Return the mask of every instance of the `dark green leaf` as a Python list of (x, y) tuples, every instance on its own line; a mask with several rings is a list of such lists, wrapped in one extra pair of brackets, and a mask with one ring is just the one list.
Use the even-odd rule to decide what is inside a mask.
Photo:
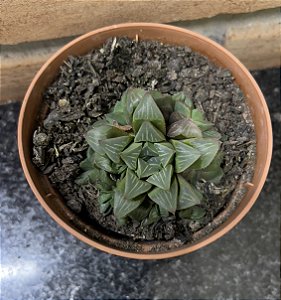
[(179, 213), (179, 217), (181, 218), (188, 219), (196, 221), (200, 220), (204, 217), (206, 213), (204, 209), (200, 207), (196, 206), (180, 211)]
[(178, 192), (178, 184), (176, 178), (174, 178), (171, 185), (170, 190), (164, 190), (160, 188), (156, 187), (150, 192), (148, 194), (149, 198), (157, 204), (162, 207), (166, 210), (174, 214), (177, 208)]
[(149, 226), (149, 225), (157, 223), (160, 219), (161, 217), (159, 211), (159, 209), (157, 205), (153, 205), (153, 206), (150, 211), (148, 216), (143, 223), (144, 226)]
[(155, 127), (163, 133), (165, 134), (166, 132), (166, 126), (164, 117), (151, 95), (148, 93), (146, 93), (143, 98), (139, 103), (135, 110), (134, 114), (133, 115), (133, 128), (135, 132), (137, 132), (143, 123), (143, 121), (148, 121), (152, 123)]
[(157, 167), (159, 171), (161, 168), (161, 162), (159, 157), (152, 157), (148, 159), (147, 162), (149, 165)]
[(97, 152), (102, 155), (105, 154), (105, 153), (99, 142), (102, 140), (112, 138), (123, 136), (127, 136), (127, 133), (121, 130), (116, 127), (109, 125), (103, 125), (95, 127), (87, 132), (86, 136), (86, 140), (87, 142), (94, 151)]
[(201, 112), (197, 109), (193, 109), (192, 112), (192, 119), (195, 124), (202, 130), (204, 131), (210, 129), (212, 126), (213, 128), (213, 123), (210, 122), (204, 119), (204, 116), (202, 112)]
[(112, 166), (112, 161), (105, 155), (100, 155), (99, 153), (95, 153), (93, 157), (94, 159), (94, 163), (97, 167), (110, 173), (114, 173), (114, 174), (118, 173), (116, 169)]
[(142, 178), (147, 177), (156, 173), (159, 171), (159, 166), (152, 165), (146, 162), (142, 159), (138, 159), (138, 163), (137, 174), (139, 178)]
[(148, 121), (144, 121), (138, 131), (135, 137), (135, 142), (156, 142), (160, 142), (165, 140), (165, 137), (161, 131), (160, 131), (155, 127)]
[(119, 189), (115, 189), (114, 198), (114, 215), (115, 215), (117, 219), (121, 219), (127, 216), (139, 206), (140, 206), (143, 201), (145, 197), (146, 196), (142, 196), (132, 200), (133, 199), (127, 199), (124, 195)]
[(185, 103), (178, 101), (175, 104), (175, 106), (174, 111), (179, 113), (183, 115), (184, 117), (189, 118), (191, 117), (191, 111), (190, 107), (188, 107)]
[(181, 176), (177, 175), (179, 186), (179, 195), (177, 209), (181, 210), (200, 204), (200, 203), (203, 198), (202, 194), (198, 191), (191, 185)]
[(200, 169), (199, 177), (207, 181), (209, 181), (215, 183), (219, 183), (224, 174), (222, 169), (220, 166), (222, 159), (222, 153), (218, 152), (218, 153), (211, 163), (205, 168), (201, 170)]
[(166, 166), (168, 167), (163, 168), (160, 172), (156, 173), (148, 178), (146, 181), (160, 188), (165, 190), (169, 190), (170, 189), (172, 174), (173, 176), (173, 166), (171, 165)]
[(154, 144), (150, 142), (146, 142), (143, 147), (141, 153), (141, 157), (147, 157), (158, 156), (158, 154), (157, 150), (154, 145)]
[(140, 102), (141, 101), (142, 101), (146, 92), (145, 90), (138, 88), (128, 88), (123, 94), (121, 98), (121, 101), (126, 105), (126, 109), (129, 114), (132, 115), (134, 111)]
[(157, 150), (159, 157), (160, 160), (163, 166), (164, 167), (165, 167), (170, 163), (172, 162), (175, 152), (175, 150), (173, 146), (169, 143), (163, 142), (165, 143), (155, 143), (154, 145)]
[(176, 112), (172, 112), (170, 115), (169, 120), (169, 124), (175, 123), (176, 122), (180, 120), (185, 118), (186, 117), (181, 114), (182, 113)]
[(129, 143), (131, 142), (132, 138), (131, 136), (123, 136), (119, 137), (111, 138), (100, 141), (100, 145), (101, 145), (103, 150), (107, 155), (113, 162), (118, 163), (120, 162), (120, 154)]
[(195, 148), (199, 151), (201, 155), (199, 159), (191, 166), (191, 168), (196, 169), (201, 169), (205, 168), (210, 164), (217, 154), (220, 147), (220, 143), (218, 140), (212, 139), (202, 138), (204, 139), (192, 139), (186, 140), (183, 142)]
[(131, 145), (122, 152), (121, 152), (120, 156), (122, 159), (130, 169), (135, 170), (137, 167), (137, 161), (139, 156), (142, 149), (142, 144), (140, 143), (132, 143)]
[(126, 125), (130, 122), (128, 118), (124, 112), (113, 112), (106, 114), (106, 120), (112, 125), (116, 122), (121, 125)]
[(87, 171), (92, 170), (94, 167), (94, 152), (91, 147), (88, 147), (87, 154), (86, 160), (85, 158), (81, 163), (80, 161), (80, 165), (79, 165), (82, 170)]
[(202, 133), (204, 138), (210, 138), (221, 139), (221, 134), (215, 130), (209, 129), (211, 130), (207, 130)]
[(176, 173), (180, 173), (184, 171), (188, 168), (195, 162), (199, 159), (201, 154), (198, 150), (191, 146), (187, 145), (184, 143), (180, 141), (175, 140), (171, 140), (172, 143), (176, 151), (175, 162), (175, 169)]
[(111, 204), (110, 202), (112, 199), (112, 193), (101, 193), (98, 198), (98, 200), (100, 207), (100, 212), (104, 214), (105, 213), (111, 208)]
[(75, 181), (75, 183), (79, 185), (83, 185), (87, 184), (92, 183), (99, 178), (100, 169), (93, 168), (92, 169), (82, 173), (80, 176), (79, 175)]
[(125, 194), (124, 194), (128, 199), (132, 199), (135, 198), (140, 195), (147, 192), (151, 187), (152, 186), (151, 184), (139, 179), (134, 173), (134, 172), (129, 169), (127, 169), (125, 180)]
[(151, 209), (153, 204), (149, 199), (145, 199), (141, 204), (139, 207), (138, 207), (133, 211), (129, 214), (129, 217), (134, 220), (138, 220), (136, 221), (140, 222), (145, 219), (148, 215)]
[(197, 137), (202, 137), (202, 133), (199, 127), (190, 119), (185, 118), (171, 124), (168, 129), (167, 136), (176, 139), (190, 138)]
[(169, 120), (169, 118), (174, 109), (174, 102), (171, 96), (169, 95), (162, 95), (158, 97), (155, 97), (152, 95), (157, 105), (161, 111), (163, 115), (166, 122), (170, 121)]
[(100, 170), (98, 178), (95, 179), (96, 184), (95, 182), (97, 188), (103, 191), (111, 191), (114, 186), (115, 186), (115, 182), (111, 179), (110, 179), (109, 175), (106, 171), (102, 170)]
[(179, 92), (175, 94), (172, 97), (174, 101), (178, 101), (182, 102), (190, 108), (194, 107), (193, 106), (193, 104), (189, 97), (183, 92)]

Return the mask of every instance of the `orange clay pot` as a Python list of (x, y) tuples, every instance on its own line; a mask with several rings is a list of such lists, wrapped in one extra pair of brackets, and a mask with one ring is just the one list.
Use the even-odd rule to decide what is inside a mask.
[[(171, 26), (151, 23), (127, 23), (98, 29), (77, 38), (55, 53), (41, 68), (32, 81), (25, 96), (20, 113), (18, 128), (18, 142), (20, 159), (26, 177), (33, 192), (46, 211), (56, 222), (70, 233), (82, 241), (105, 252), (129, 258), (142, 259), (158, 259), (169, 258), (189, 253), (199, 249), (213, 242), (231, 230), (248, 212), (255, 202), (263, 186), (269, 169), (272, 151), (272, 131), (270, 117), (265, 100), (257, 84), (249, 72), (238, 59), (221, 46), (209, 39), (191, 31)], [(206, 56), (216, 64), (230, 70), (245, 96), (255, 125), (256, 141), (257, 145), (256, 164), (252, 182), (247, 185), (247, 191), (239, 205), (225, 222), (220, 225), (208, 235), (191, 244), (187, 244), (175, 249), (169, 241), (165, 242), (168, 250), (160, 253), (155, 250), (160, 241), (151, 242), (126, 240), (127, 242), (120, 242), (120, 236), (111, 233), (102, 228), (97, 224), (91, 224), (77, 217), (66, 205), (61, 197), (50, 184), (47, 178), (33, 165), (31, 157), (32, 149), (32, 136), (37, 124), (36, 120), (42, 107), (42, 94), (54, 80), (59, 72), (59, 68), (70, 55), (83, 55), (95, 48), (100, 47), (108, 38), (118, 36), (127, 36), (135, 39), (137, 34), (140, 40), (147, 39), (175, 45), (185, 45)]]

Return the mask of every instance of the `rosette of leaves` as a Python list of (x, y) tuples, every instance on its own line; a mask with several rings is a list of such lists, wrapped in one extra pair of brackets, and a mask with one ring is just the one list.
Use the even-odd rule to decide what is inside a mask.
[(219, 152), (220, 144), (220, 135), (215, 129), (212, 123), (206, 120), (202, 112), (194, 107), (192, 101), (182, 92), (172, 95), (162, 94), (156, 91), (129, 88), (122, 96), (121, 100), (117, 102), (111, 112), (95, 123), (85, 136), (89, 146), (86, 159), (79, 165), (84, 171), (76, 182), (80, 184), (94, 183), (99, 193), (98, 199), (101, 212), (105, 214), (113, 212), (120, 225), (130, 219), (136, 220), (145, 225), (157, 222), (160, 218), (175, 214), (182, 218), (198, 220), (204, 216), (205, 212), (201, 205), (204, 196), (195, 187), (196, 181), (210, 181), (216, 183), (222, 178), (223, 172), (220, 166), (223, 155)]

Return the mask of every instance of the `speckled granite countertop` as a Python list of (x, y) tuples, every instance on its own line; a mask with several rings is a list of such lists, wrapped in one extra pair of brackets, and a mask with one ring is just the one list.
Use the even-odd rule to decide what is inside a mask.
[(142, 261), (128, 260), (103, 253), (88, 246), (73, 237), (56, 224), (45, 212), (33, 195), (23, 175), (18, 159), (16, 140), (16, 127), (20, 103), (11, 103), (0, 107), (0, 188), (1, 212), (1, 300), (79, 299), (204, 299), (280, 299), (280, 199), (281, 177), (281, 127), (280, 78), (279, 70), (275, 69), (254, 73), (267, 99), (271, 113), (275, 137), (274, 153), (270, 172), (260, 197), (250, 212), (236, 228), (215, 243), (194, 253), (178, 258), (161, 261)]

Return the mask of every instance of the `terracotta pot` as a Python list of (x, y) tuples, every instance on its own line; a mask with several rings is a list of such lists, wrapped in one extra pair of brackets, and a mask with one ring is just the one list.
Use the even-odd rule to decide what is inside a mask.
[[(86, 34), (69, 43), (51, 57), (42, 67), (32, 81), (25, 96), (20, 113), (18, 128), (18, 142), (20, 158), (25, 175), (35, 195), (43, 207), (56, 222), (73, 235), (89, 245), (110, 253), (130, 258), (143, 259), (160, 259), (174, 257), (192, 252), (213, 242), (224, 235), (238, 223), (248, 212), (258, 197), (266, 178), (270, 163), (272, 151), (272, 131), (270, 117), (265, 100), (256, 82), (241, 62), (225, 49), (211, 40), (191, 31), (171, 26), (149, 23), (128, 23), (99, 29)], [(102, 229), (98, 224), (91, 224), (76, 218), (73, 212), (68, 209), (60, 195), (53, 189), (46, 176), (42, 175), (34, 166), (31, 159), (32, 141), (32, 135), (37, 124), (36, 120), (42, 107), (42, 94), (56, 77), (63, 62), (70, 55), (80, 55), (85, 54), (94, 48), (100, 47), (109, 37), (124, 36), (135, 38), (137, 34), (140, 39), (149, 39), (176, 45), (186, 45), (206, 56), (216, 64), (225, 67), (231, 71), (247, 98), (247, 102), (254, 121), (257, 144), (256, 166), (252, 183), (247, 186), (247, 192), (237, 208), (227, 220), (211, 233), (192, 244), (185, 245), (176, 249), (172, 249), (172, 243), (169, 251), (158, 253), (153, 251), (156, 242), (136, 242), (128, 240), (125, 244), (120, 242), (119, 237)], [(169, 242), (165, 242), (169, 246)]]

